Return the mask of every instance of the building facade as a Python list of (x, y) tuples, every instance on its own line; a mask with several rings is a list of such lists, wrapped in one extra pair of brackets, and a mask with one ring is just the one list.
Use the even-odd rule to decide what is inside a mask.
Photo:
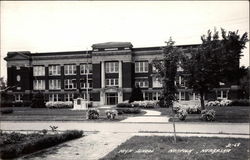
[[(12, 88), (8, 90), (8, 94), (13, 95), (15, 101), (30, 101), (35, 93), (41, 92), (44, 93), (46, 101), (70, 101), (79, 96), (85, 99), (89, 98), (95, 105), (113, 105), (128, 100), (131, 95), (132, 89), (135, 85), (139, 85), (143, 92), (143, 96), (145, 100), (158, 100), (161, 94), (162, 86), (161, 80), (153, 75), (156, 71), (152, 64), (153, 59), (162, 59), (163, 53), (162, 47), (154, 47), (134, 48), (130, 42), (106, 42), (92, 45), (92, 50), (67, 52), (35, 53), (31, 53), (27, 51), (17, 52), (8, 52), (6, 59), (7, 63), (7, 84)], [(178, 68), (178, 73), (176, 77), (176, 84), (178, 87), (178, 97), (180, 101), (198, 100), (199, 96), (186, 87), (185, 80), (182, 74), (182, 68)], [(216, 90), (216, 94), (217, 98), (227, 98), (229, 93), (230, 87), (225, 86)], [(179, 47), (184, 53), (189, 54), (190, 50), (198, 47), (198, 45), (180, 45)]]

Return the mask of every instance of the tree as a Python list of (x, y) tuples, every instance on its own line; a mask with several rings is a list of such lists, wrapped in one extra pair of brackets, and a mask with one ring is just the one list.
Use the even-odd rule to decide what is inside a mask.
[(143, 101), (144, 99), (143, 98), (143, 94), (140, 87), (138, 86), (140, 85), (137, 85), (133, 88), (131, 96), (129, 100), (129, 103), (136, 101)]
[(164, 105), (166, 105), (166, 107), (171, 107), (173, 112), (173, 118), (174, 138), (174, 142), (176, 143), (175, 121), (174, 118), (175, 118), (175, 114), (173, 108), (173, 102), (178, 100), (177, 99), (176, 96), (177, 91), (174, 81), (175, 83), (176, 72), (177, 74), (177, 68), (181, 59), (182, 59), (183, 54), (182, 54), (181, 50), (174, 46), (175, 41), (172, 41), (171, 36), (169, 40), (169, 41), (166, 42), (166, 45), (167, 46), (163, 47), (163, 63), (156, 59), (153, 62), (153, 64), (158, 71), (156, 76), (158, 76), (162, 78), (163, 82), (163, 92), (162, 97), (164, 101)]
[(241, 38), (236, 32), (230, 32), (227, 36), (224, 29), (221, 29), (223, 39), (219, 41), (219, 32), (215, 30), (213, 34), (209, 29), (208, 34), (201, 37), (202, 43), (197, 50), (192, 50), (190, 58), (186, 56), (186, 60), (184, 62), (184, 69), (187, 73), (187, 83), (189, 87), (200, 94), (201, 108), (205, 109), (204, 101), (204, 97), (207, 92), (219, 86), (219, 82), (229, 82), (235, 80), (231, 75), (239, 75), (236, 79), (240, 78), (239, 71), (239, 60), (241, 53), (241, 51), (244, 47), (247, 40), (247, 36), (246, 32)]

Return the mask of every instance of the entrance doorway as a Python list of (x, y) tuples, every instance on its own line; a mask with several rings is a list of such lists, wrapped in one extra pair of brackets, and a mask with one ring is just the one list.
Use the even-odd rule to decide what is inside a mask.
[(116, 93), (106, 93), (106, 99), (107, 105), (116, 105), (118, 102), (118, 94)]

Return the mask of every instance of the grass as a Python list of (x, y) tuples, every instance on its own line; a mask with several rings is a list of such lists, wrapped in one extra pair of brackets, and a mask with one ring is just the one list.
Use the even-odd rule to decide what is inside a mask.
[[(250, 107), (244, 106), (226, 106), (224, 107), (214, 106), (212, 107), (208, 107), (205, 109), (214, 109), (216, 112), (216, 118), (214, 122), (221, 122), (238, 123), (249, 123), (250, 115)], [(185, 121), (181, 121), (177, 119), (175, 120), (178, 122), (204, 122), (198, 118), (200, 118), (200, 114), (188, 114), (188, 115)], [(154, 110), (161, 112), (161, 116), (162, 115), (172, 116), (172, 109), (170, 108), (155, 108)], [(170, 117), (170, 121), (172, 120)]]
[(83, 136), (83, 131), (72, 130), (71, 131), (67, 131), (62, 133), (48, 134), (41, 134), (37, 133), (29, 134), (24, 134), (12, 132), (13, 133), (2, 133), (1, 131), (0, 138), (0, 154), (2, 159), (6, 159), (15, 158), (20, 156), (38, 151), (42, 149), (48, 148), (55, 145), (74, 139), (79, 138)]
[[(10, 107), (13, 109), (13, 113), (9, 114), (1, 114), (0, 119), (0, 121), (87, 121), (86, 119), (86, 112), (85, 110), (81, 110), (61, 109), (56, 109), (40, 108), (20, 107)], [(128, 117), (138, 116), (144, 114), (144, 112), (143, 112), (139, 114), (126, 114), (118, 115), (115, 120), (108, 120), (104, 111), (108, 109), (99, 108), (100, 112), (100, 118), (95, 120), (88, 120), (88, 121), (113, 122), (114, 122), (126, 119)], [(5, 109), (10, 109), (6, 107)]]
[(245, 160), (249, 158), (249, 139), (231, 138), (199, 137), (177, 137), (177, 142), (175, 145), (173, 142), (173, 137), (157, 136), (134, 136), (119, 146), (103, 158), (101, 160), (114, 160), (118, 159), (129, 160), (153, 160), (151, 159), (160, 160), (208, 160), (206, 159), (213, 160), (228, 160), (230, 159)]

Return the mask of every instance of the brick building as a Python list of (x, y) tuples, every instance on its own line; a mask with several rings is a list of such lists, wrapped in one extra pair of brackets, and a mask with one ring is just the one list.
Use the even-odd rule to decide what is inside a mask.
[[(110, 105), (119, 103), (129, 99), (134, 85), (137, 84), (142, 88), (143, 94), (145, 100), (159, 100), (162, 87), (161, 81), (154, 76), (155, 70), (151, 63), (155, 58), (162, 59), (162, 47), (154, 47), (134, 48), (130, 42), (106, 42), (92, 45), (92, 50), (84, 51), (37, 53), (31, 53), (27, 51), (15, 52), (8, 52), (6, 59), (7, 63), (7, 80), (8, 86), (13, 86), (7, 93), (14, 96), (16, 101), (30, 101), (34, 93), (43, 92), (45, 96), (46, 101), (70, 101), (80, 95), (86, 99), (87, 97), (87, 87), (90, 99), (96, 105), (100, 104)], [(198, 96), (186, 87), (184, 78), (181, 74), (183, 70), (179, 67), (176, 79), (176, 83), (178, 87), (178, 97), (180, 101), (198, 100)], [(216, 89), (215, 95), (219, 98), (227, 98), (230, 87), (223, 86), (222, 88)], [(199, 45), (180, 45), (179, 47), (184, 53), (189, 54), (189, 50)]]

